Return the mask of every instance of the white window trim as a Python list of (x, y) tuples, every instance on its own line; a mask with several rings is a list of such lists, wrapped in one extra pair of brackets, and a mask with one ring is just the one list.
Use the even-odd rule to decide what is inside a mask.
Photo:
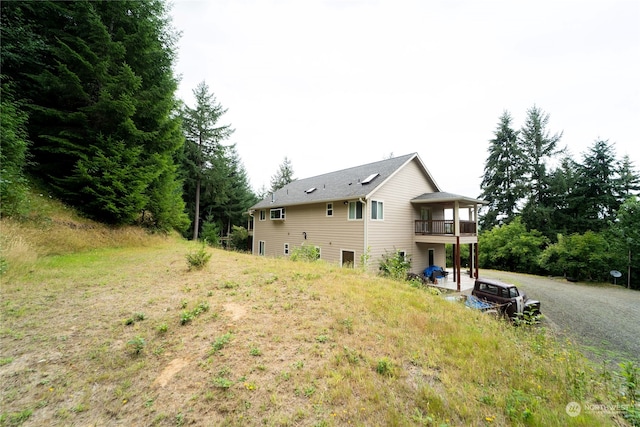
[[(270, 209), (270, 220), (277, 221), (284, 221), (286, 217), (286, 212), (284, 207), (279, 207), (281, 208), (274, 208)], [(273, 215), (274, 212), (279, 212), (279, 216), (274, 218)]]
[[(361, 202), (358, 200), (354, 201), (349, 201), (348, 205), (347, 206), (347, 217), (348, 221), (363, 221), (366, 216), (366, 204)], [(350, 218), (350, 213), (351, 211), (350, 207), (352, 203), (356, 204), (356, 208), (359, 202), (362, 206), (362, 217), (360, 218)], [(357, 208), (355, 211), (357, 215)]]
[(266, 219), (266, 210), (263, 209), (259, 211), (259, 221), (265, 221)]
[(289, 243), (284, 243), (284, 247), (283, 252), (285, 256), (288, 256), (290, 253), (290, 248)]
[(382, 217), (380, 218), (369, 218), (373, 221), (384, 221), (384, 201), (380, 200), (371, 200), (371, 207), (370, 211), (372, 216), (374, 210), (373, 208), (373, 204), (376, 204), (376, 214), (379, 215), (379, 211), (378, 209), (381, 205), (382, 207)]
[(266, 252), (266, 242), (262, 240), (259, 240), (258, 245), (259, 250), (258, 251), (258, 255), (263, 256), (265, 256)]
[(326, 204), (326, 216), (329, 217), (333, 217), (334, 207), (332, 202)]

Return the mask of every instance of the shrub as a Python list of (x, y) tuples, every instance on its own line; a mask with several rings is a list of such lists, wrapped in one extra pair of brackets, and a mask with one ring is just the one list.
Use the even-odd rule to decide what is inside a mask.
[(400, 251), (396, 251), (390, 255), (388, 251), (383, 255), (379, 265), (380, 272), (383, 276), (392, 278), (396, 280), (405, 280), (407, 274), (411, 267), (411, 263), (410, 258), (405, 255)]
[(136, 336), (136, 337), (127, 342), (127, 345), (131, 347), (134, 354), (138, 355), (139, 354), (140, 354), (146, 345), (145, 339), (139, 336)]
[(230, 333), (226, 333), (226, 334), (216, 338), (214, 342), (212, 343), (211, 347), (211, 353), (215, 353), (224, 348), (229, 342), (232, 338), (234, 336)]
[(243, 251), (248, 250), (248, 243), (249, 233), (247, 229), (243, 227), (234, 225), (232, 228), (232, 231), (229, 236), (229, 243), (231, 249)]
[(377, 361), (376, 370), (377, 373), (381, 375), (389, 377), (393, 376), (393, 364), (390, 359), (386, 358), (388, 357), (383, 357)]
[(316, 261), (320, 259), (320, 250), (316, 246), (310, 245), (301, 245), (301, 246), (294, 248), (291, 253), (290, 258), (293, 261), (304, 261), (311, 262)]
[[(188, 323), (196, 317), (204, 312), (208, 311), (210, 307), (209, 306), (208, 302), (204, 301), (198, 304), (194, 309), (190, 310), (184, 310), (181, 314), (180, 322), (183, 326)], [(185, 308), (184, 304), (182, 308)]]
[(199, 249), (195, 251), (188, 253), (186, 256), (187, 261), (189, 266), (189, 270), (195, 269), (200, 270), (205, 267), (208, 263), (212, 255), (206, 249), (206, 240), (202, 242), (202, 243)]
[(207, 216), (206, 220), (202, 223), (202, 229), (199, 235), (199, 237), (206, 241), (209, 246), (218, 247), (220, 239), (221, 231), (221, 226), (216, 222), (214, 222), (212, 216)]

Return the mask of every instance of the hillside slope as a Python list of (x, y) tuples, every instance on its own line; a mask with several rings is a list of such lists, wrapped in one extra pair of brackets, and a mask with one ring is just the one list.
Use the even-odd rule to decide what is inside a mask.
[[(608, 404), (611, 391), (617, 386), (613, 379), (603, 379), (570, 344), (558, 345), (544, 330), (514, 328), (409, 285), (322, 263), (299, 263), (210, 249), (212, 261), (201, 271), (189, 271), (185, 256), (199, 246), (174, 237), (154, 237), (142, 244), (123, 244), (57, 255), (41, 254), (21, 264), (27, 268), (9, 268), (2, 277), (0, 377), (3, 384), (1, 425), (203, 425), (301, 425), (308, 426), (369, 425), (625, 425), (620, 415), (586, 410), (571, 418), (565, 409), (569, 402)], [(3, 220), (3, 230), (28, 226), (8, 223)], [(88, 240), (95, 226), (81, 229)], [(80, 232), (53, 220), (68, 233)], [(24, 242), (33, 252), (34, 239)]]

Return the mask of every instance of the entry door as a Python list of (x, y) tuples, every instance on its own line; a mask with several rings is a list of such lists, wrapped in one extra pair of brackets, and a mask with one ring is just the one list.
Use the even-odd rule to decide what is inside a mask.
[(422, 223), (422, 228), (421, 232), (424, 233), (429, 233), (431, 228), (432, 214), (431, 208), (427, 208), (423, 207), (421, 209), (421, 220), (425, 222)]
[(352, 251), (347, 251), (343, 250), (342, 253), (342, 266), (344, 267), (348, 267), (352, 268), (354, 267), (355, 259), (355, 253)]

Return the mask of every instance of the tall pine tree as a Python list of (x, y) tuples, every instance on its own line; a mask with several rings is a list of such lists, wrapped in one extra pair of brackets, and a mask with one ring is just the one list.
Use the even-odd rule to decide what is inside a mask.
[(618, 169), (618, 179), (616, 184), (617, 192), (616, 196), (623, 201), (632, 195), (636, 195), (640, 194), (640, 174), (636, 171), (633, 163), (628, 155), (625, 155), (622, 160)]
[[(184, 106), (182, 115), (183, 119), (183, 129), (186, 140), (183, 159), (183, 168), (187, 179), (193, 183), (193, 208), (193, 239), (197, 240), (201, 224), (200, 215), (201, 194), (204, 186), (206, 191), (213, 191), (212, 185), (224, 185), (222, 180), (211, 179), (217, 175), (224, 176), (223, 163), (221, 167), (219, 160), (223, 155), (224, 147), (220, 144), (234, 132), (230, 125), (219, 125), (219, 120), (227, 111), (217, 101), (213, 93), (210, 93), (209, 89), (205, 82), (200, 82), (193, 91), (195, 102), (195, 107)], [(225, 191), (214, 191), (213, 196), (218, 198), (222, 202), (225, 195)]]
[(294, 176), (293, 178), (294, 173), (291, 161), (285, 156), (283, 163), (279, 165), (278, 171), (271, 178), (271, 187), (270, 191), (274, 192), (295, 180)]
[(523, 195), (522, 171), (524, 160), (518, 142), (518, 132), (512, 128), (512, 117), (508, 111), (504, 111), (499, 120), (498, 126), (494, 133), (495, 137), (491, 141), (488, 149), (489, 154), (485, 162), (484, 173), (481, 184), (482, 191), (481, 198), (488, 201), (489, 205), (482, 209), (487, 209), (481, 220), (482, 229), (488, 229), (495, 225), (510, 222), (515, 216), (518, 210), (517, 204)]
[(522, 213), (523, 220), (528, 229), (537, 229), (549, 237), (553, 234), (550, 223), (553, 212), (553, 208), (548, 199), (549, 195), (550, 175), (547, 171), (547, 167), (550, 161), (563, 152), (563, 150), (558, 149), (558, 144), (562, 136), (562, 132), (551, 135), (548, 129), (549, 115), (545, 113), (535, 105), (527, 110), (527, 117), (519, 135), (518, 143), (526, 161), (524, 171), (526, 201)]
[(613, 218), (621, 202), (616, 196), (615, 179), (617, 168), (614, 147), (607, 141), (597, 140), (583, 156), (583, 161), (578, 166), (578, 179), (573, 195), (574, 202), (579, 213), (577, 221), (582, 231), (591, 230), (597, 232), (608, 227), (608, 221)]

